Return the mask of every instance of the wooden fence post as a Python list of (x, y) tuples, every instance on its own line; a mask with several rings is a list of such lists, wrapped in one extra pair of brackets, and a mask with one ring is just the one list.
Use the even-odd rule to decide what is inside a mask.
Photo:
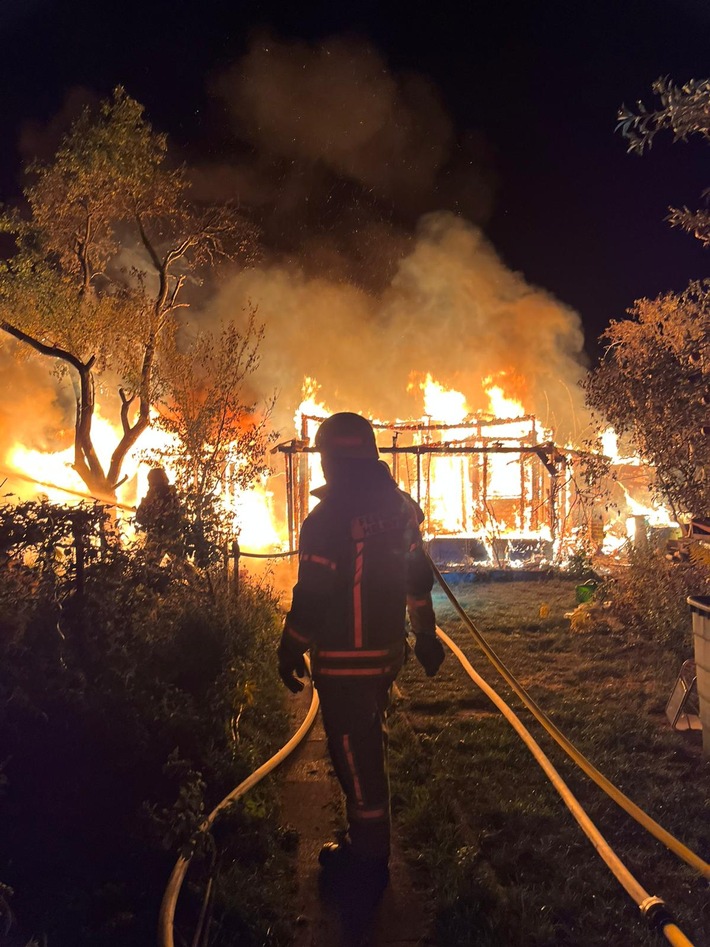
[(235, 600), (238, 600), (239, 596), (239, 565), (241, 552), (238, 541), (235, 539), (232, 544), (232, 557), (234, 562), (233, 569), (233, 592)]

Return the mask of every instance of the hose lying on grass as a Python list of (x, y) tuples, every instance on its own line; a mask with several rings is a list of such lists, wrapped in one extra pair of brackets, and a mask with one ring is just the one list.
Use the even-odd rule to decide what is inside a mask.
[(639, 807), (599, 771), (594, 766), (564, 735), (527, 692), (491, 647), (458, 601), (435, 564), (430, 560), (434, 573), (445, 594), (483, 652), (499, 673), (538, 721), (567, 754), (605, 793), (660, 842), (704, 877), (710, 881), (710, 865), (666, 830)]
[(475, 670), (459, 647), (438, 627), (437, 634), (457, 658), (468, 675), (502, 713), (528, 748), (604, 862), (629, 895), (634, 899), (644, 917), (654, 929), (659, 930), (674, 947), (693, 947), (692, 943), (676, 925), (665, 903), (660, 898), (650, 895), (629, 871), (603, 837), (539, 745), (511, 708)]

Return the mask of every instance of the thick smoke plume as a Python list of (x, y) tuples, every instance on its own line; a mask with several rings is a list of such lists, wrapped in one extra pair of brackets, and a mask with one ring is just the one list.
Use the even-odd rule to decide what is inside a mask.
[(332, 409), (362, 410), (382, 420), (422, 415), (422, 397), (417, 384), (429, 371), (440, 383), (464, 391), (472, 410), (488, 408), (481, 379), (507, 373), (502, 386), (566, 440), (587, 423), (578, 384), (584, 337), (578, 315), (506, 267), (482, 232), (495, 193), (489, 150), (481, 137), (471, 133), (457, 140), (434, 88), (418, 77), (392, 75), (376, 50), (350, 40), (334, 39), (316, 47), (259, 37), (244, 59), (216, 81), (215, 87), (234, 123), (234, 132), (253, 149), (253, 158), (243, 158), (227, 175), (223, 168), (201, 169), (200, 186), (238, 184), (244, 205), (257, 204), (279, 246), (262, 265), (239, 273), (221, 287), (204, 317), (227, 320), (251, 301), (268, 330), (259, 377), (261, 392), (280, 391), (276, 421), (288, 437), (305, 375), (318, 379), (323, 401)]
[(306, 275), (298, 266), (275, 265), (242, 271), (223, 287), (210, 307), (210, 316), (225, 320), (252, 301), (268, 330), (258, 379), (264, 392), (279, 389), (278, 421), (288, 433), (304, 376), (315, 377), (321, 386), (321, 397), (332, 410), (359, 410), (383, 420), (421, 416), (423, 405), (418, 383), (430, 372), (438, 382), (464, 392), (471, 410), (488, 408), (482, 380), (494, 376), (506, 391), (565, 439), (579, 431), (586, 418), (578, 385), (583, 338), (578, 315), (506, 267), (480, 229), (449, 213), (436, 213), (421, 219), (409, 253), (402, 259), (389, 285), (377, 296), (355, 286)]
[(419, 216), (435, 210), (452, 210), (479, 224), (489, 217), (496, 185), (492, 150), (482, 135), (469, 132), (457, 137), (433, 85), (417, 75), (392, 75), (379, 53), (361, 42), (336, 38), (314, 47), (301, 43), (283, 43), (266, 36), (257, 38), (244, 59), (212, 82), (223, 136), (222, 159), (194, 168), (195, 192), (206, 198), (236, 198), (263, 228), (265, 247), (279, 258), (298, 262), (310, 275), (344, 279), (370, 289), (381, 289), (390, 281)]
[(314, 48), (301, 43), (283, 44), (265, 36), (254, 43), (244, 59), (215, 83), (240, 131), (253, 143), (259, 153), (323, 166), (343, 178), (353, 180), (382, 198), (415, 203), (430, 192), (450, 154), (453, 138), (451, 125), (432, 85), (418, 76), (392, 77), (379, 53), (362, 44), (336, 38)]

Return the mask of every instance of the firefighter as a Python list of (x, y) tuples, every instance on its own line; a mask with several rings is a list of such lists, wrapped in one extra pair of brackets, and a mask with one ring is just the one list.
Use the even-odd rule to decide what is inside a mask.
[(338, 413), (321, 422), (314, 444), (320, 454), (326, 484), (312, 493), (321, 500), (303, 523), (299, 544), (299, 573), (278, 651), (279, 673), (285, 685), (295, 694), (305, 686), (296, 678), (305, 676), (304, 651), (310, 650), (313, 680), (318, 690), (330, 757), (346, 798), (348, 833), (341, 842), (326, 842), (318, 858), (324, 870), (335, 876), (353, 874), (383, 888), (387, 883), (390, 848), (390, 811), (386, 719), (390, 688), (405, 659), (407, 610), (416, 640), (414, 652), (429, 677), (437, 672), (445, 654), (436, 634), (431, 595), (433, 574), (422, 545), (419, 528), (424, 516), (412, 498), (398, 488), (385, 463), (379, 460), (373, 428), (365, 418), (353, 413)]
[(175, 487), (171, 484), (163, 467), (153, 467), (148, 474), (148, 491), (136, 510), (136, 524), (146, 533), (146, 549), (153, 559), (160, 561), (166, 552), (174, 555), (182, 555), (184, 551), (184, 524), (182, 508)]

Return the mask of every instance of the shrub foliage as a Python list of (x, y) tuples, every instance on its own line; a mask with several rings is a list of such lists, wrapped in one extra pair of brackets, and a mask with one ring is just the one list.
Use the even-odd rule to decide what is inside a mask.
[(686, 562), (673, 562), (656, 550), (641, 550), (630, 548), (628, 555), (628, 567), (617, 571), (606, 582), (602, 593), (612, 614), (617, 617), (627, 630), (643, 639), (655, 641), (680, 658), (684, 659), (692, 656), (692, 641), (687, 597), (706, 594), (710, 575), (707, 566), (693, 558)]
[[(19, 943), (43, 935), (51, 945), (132, 945), (154, 942), (159, 902), (177, 853), (191, 848), (200, 819), (271, 751), (281, 737), (280, 701), (270, 662), (276, 611), (270, 592), (242, 583), (238, 602), (228, 594), (221, 577), (177, 558), (161, 564), (120, 542), (105, 507), (61, 508), (42, 502), (0, 507), (0, 881), (6, 918), (11, 908)], [(266, 795), (231, 815), (246, 853), (257, 847), (262, 861), (279, 848), (276, 833), (269, 828), (270, 801)], [(263, 905), (233, 905), (225, 894), (212, 909), (217, 924), (222, 912), (240, 932), (240, 943), (276, 943), (278, 927), (272, 920), (270, 940), (258, 929)], [(212, 868), (235, 842), (231, 839), (207, 839), (204, 864)], [(229, 871), (240, 874), (239, 850), (229, 852)], [(243, 870), (254, 870), (250, 855)]]

